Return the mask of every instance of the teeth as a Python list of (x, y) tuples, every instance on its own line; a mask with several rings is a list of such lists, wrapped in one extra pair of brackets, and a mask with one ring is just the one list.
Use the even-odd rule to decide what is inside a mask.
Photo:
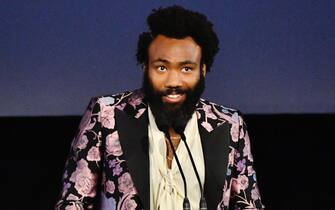
[(180, 96), (178, 95), (180, 94), (176, 94), (174, 95), (167, 95), (167, 97), (174, 99)]

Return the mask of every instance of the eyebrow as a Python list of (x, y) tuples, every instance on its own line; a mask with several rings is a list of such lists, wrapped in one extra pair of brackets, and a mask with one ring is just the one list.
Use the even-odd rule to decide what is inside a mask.
[[(197, 63), (189, 60), (185, 60), (185, 61), (178, 62), (179, 65), (186, 65), (188, 64), (197, 65)], [(159, 58), (155, 60), (150, 63), (160, 62), (165, 63), (169, 63), (171, 62), (165, 59)]]

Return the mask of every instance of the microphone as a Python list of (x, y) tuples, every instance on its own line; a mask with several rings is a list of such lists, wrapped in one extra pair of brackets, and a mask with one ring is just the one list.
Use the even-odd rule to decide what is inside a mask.
[(173, 154), (176, 160), (178, 168), (183, 180), (184, 186), (184, 194), (185, 194), (183, 202), (183, 210), (190, 210), (190, 203), (187, 196), (187, 186), (185, 176), (183, 172), (182, 168), (180, 164), (179, 159), (173, 146), (168, 129), (166, 126), (161, 126), (159, 129), (164, 133), (168, 140), (173, 152)]
[(193, 169), (196, 175), (197, 180), (200, 188), (201, 196), (199, 204), (199, 209), (202, 210), (207, 210), (207, 204), (204, 196), (204, 192), (202, 187), (200, 179), (199, 174), (196, 168), (193, 157), (190, 150), (188, 145), (186, 141), (186, 135), (185, 137), (183, 130), (185, 129), (182, 127), (177, 127), (173, 129), (181, 136), (181, 137), (185, 145), (189, 156), (192, 164)]

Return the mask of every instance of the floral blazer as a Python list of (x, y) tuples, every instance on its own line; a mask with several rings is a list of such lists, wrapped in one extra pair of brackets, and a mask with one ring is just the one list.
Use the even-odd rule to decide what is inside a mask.
[[(61, 195), (55, 207), (58, 210), (71, 210), (94, 209), (113, 210), (150, 209), (149, 184), (148, 125), (147, 104), (141, 90), (93, 98), (81, 120), (79, 128), (71, 146), (70, 152), (65, 165), (65, 169), (62, 181), (63, 185)], [(235, 110), (223, 107), (205, 100), (201, 99), (197, 105), (196, 111), (198, 118), (199, 131), (201, 138), (205, 164), (205, 178), (204, 191), (208, 209), (263, 209), (256, 180), (256, 175), (253, 165), (253, 158), (250, 149), (250, 142), (245, 123), (239, 113)]]

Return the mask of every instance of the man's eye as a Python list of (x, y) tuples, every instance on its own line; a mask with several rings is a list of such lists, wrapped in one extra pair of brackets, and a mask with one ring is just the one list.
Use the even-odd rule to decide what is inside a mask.
[(191, 67), (183, 67), (182, 71), (187, 72), (189, 72), (193, 70)]
[(158, 69), (158, 71), (166, 71), (167, 70), (165, 66), (160, 66), (156, 69)]

